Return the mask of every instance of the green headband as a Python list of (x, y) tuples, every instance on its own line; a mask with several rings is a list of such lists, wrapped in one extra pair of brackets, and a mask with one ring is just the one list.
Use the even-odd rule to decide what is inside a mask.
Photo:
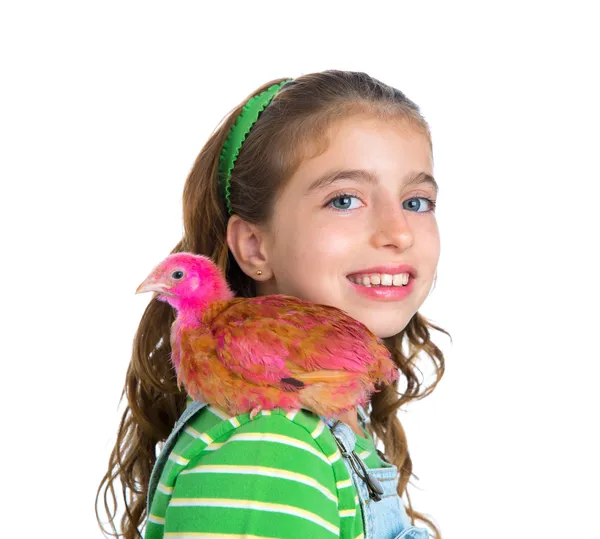
[(273, 85), (261, 93), (253, 97), (246, 103), (231, 130), (223, 146), (219, 160), (219, 182), (223, 196), (226, 202), (228, 213), (230, 216), (232, 212), (230, 201), (230, 180), (232, 171), (242, 145), (249, 132), (261, 113), (271, 101), (281, 87), (294, 79), (289, 79), (277, 84)]

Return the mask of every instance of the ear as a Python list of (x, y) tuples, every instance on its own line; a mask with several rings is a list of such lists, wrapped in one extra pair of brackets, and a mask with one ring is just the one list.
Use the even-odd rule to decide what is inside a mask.
[[(261, 281), (269, 279), (272, 275), (268, 262), (265, 246), (266, 245), (265, 234), (259, 226), (246, 222), (239, 216), (234, 214), (230, 217), (227, 227), (227, 244), (235, 259), (242, 270), (251, 278)], [(256, 275), (259, 269), (262, 273), (260, 277)]]

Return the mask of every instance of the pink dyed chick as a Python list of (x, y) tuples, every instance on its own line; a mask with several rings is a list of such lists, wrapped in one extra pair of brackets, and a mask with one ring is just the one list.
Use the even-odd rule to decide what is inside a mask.
[(176, 370), (178, 383), (183, 385), (192, 398), (215, 405), (233, 415), (250, 412), (252, 419), (260, 409), (282, 408), (286, 410), (305, 408), (329, 418), (367, 402), (379, 383), (390, 384), (398, 378), (398, 371), (386, 346), (362, 324), (338, 308), (317, 304), (281, 294), (249, 298), (235, 297), (217, 265), (207, 257), (184, 252), (170, 255), (156, 267), (138, 288), (136, 293), (156, 291), (158, 300), (169, 303), (178, 313), (171, 329), (172, 362)]

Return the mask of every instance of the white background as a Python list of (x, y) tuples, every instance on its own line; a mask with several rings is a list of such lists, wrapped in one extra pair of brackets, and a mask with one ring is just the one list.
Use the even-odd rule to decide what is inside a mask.
[(2, 445), (3, 537), (102, 537), (94, 516), (94, 497), (115, 438), (122, 407), (117, 408), (138, 322), (150, 296), (134, 294), (136, 287), (182, 238), (181, 197), (185, 178), (204, 142), (226, 113), (255, 88), (270, 80), (331, 68), (364, 71), (402, 90), (419, 105), (432, 128), (436, 177), (441, 187), (437, 212), (442, 244), (437, 284), (420, 312), (453, 335), (432, 335), (446, 356), (447, 372), (434, 394), (401, 413), (418, 482), (411, 490), (414, 507), (436, 518), (445, 539), (562, 538), (600, 539), (598, 516), (600, 478), (598, 308), (598, 194), (598, 24), (590, 2), (309, 2), (11, 2), (0, 7), (1, 102), (0, 116), (3, 337)]

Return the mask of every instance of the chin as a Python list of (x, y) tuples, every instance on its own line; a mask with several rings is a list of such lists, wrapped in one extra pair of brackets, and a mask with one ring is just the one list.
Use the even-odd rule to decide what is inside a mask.
[(379, 338), (384, 339), (395, 336), (396, 335), (400, 333), (406, 326), (406, 325), (399, 328), (390, 329), (386, 328), (380, 331), (377, 331), (371, 330), (374, 334), (378, 336)]
[(403, 319), (398, 320), (398, 318), (394, 319), (388, 315), (388, 320), (383, 322), (381, 313), (375, 314), (371, 320), (367, 317), (356, 318), (361, 322), (373, 333), (378, 337), (382, 339), (394, 336), (401, 332), (408, 325), (410, 318), (404, 321)]

